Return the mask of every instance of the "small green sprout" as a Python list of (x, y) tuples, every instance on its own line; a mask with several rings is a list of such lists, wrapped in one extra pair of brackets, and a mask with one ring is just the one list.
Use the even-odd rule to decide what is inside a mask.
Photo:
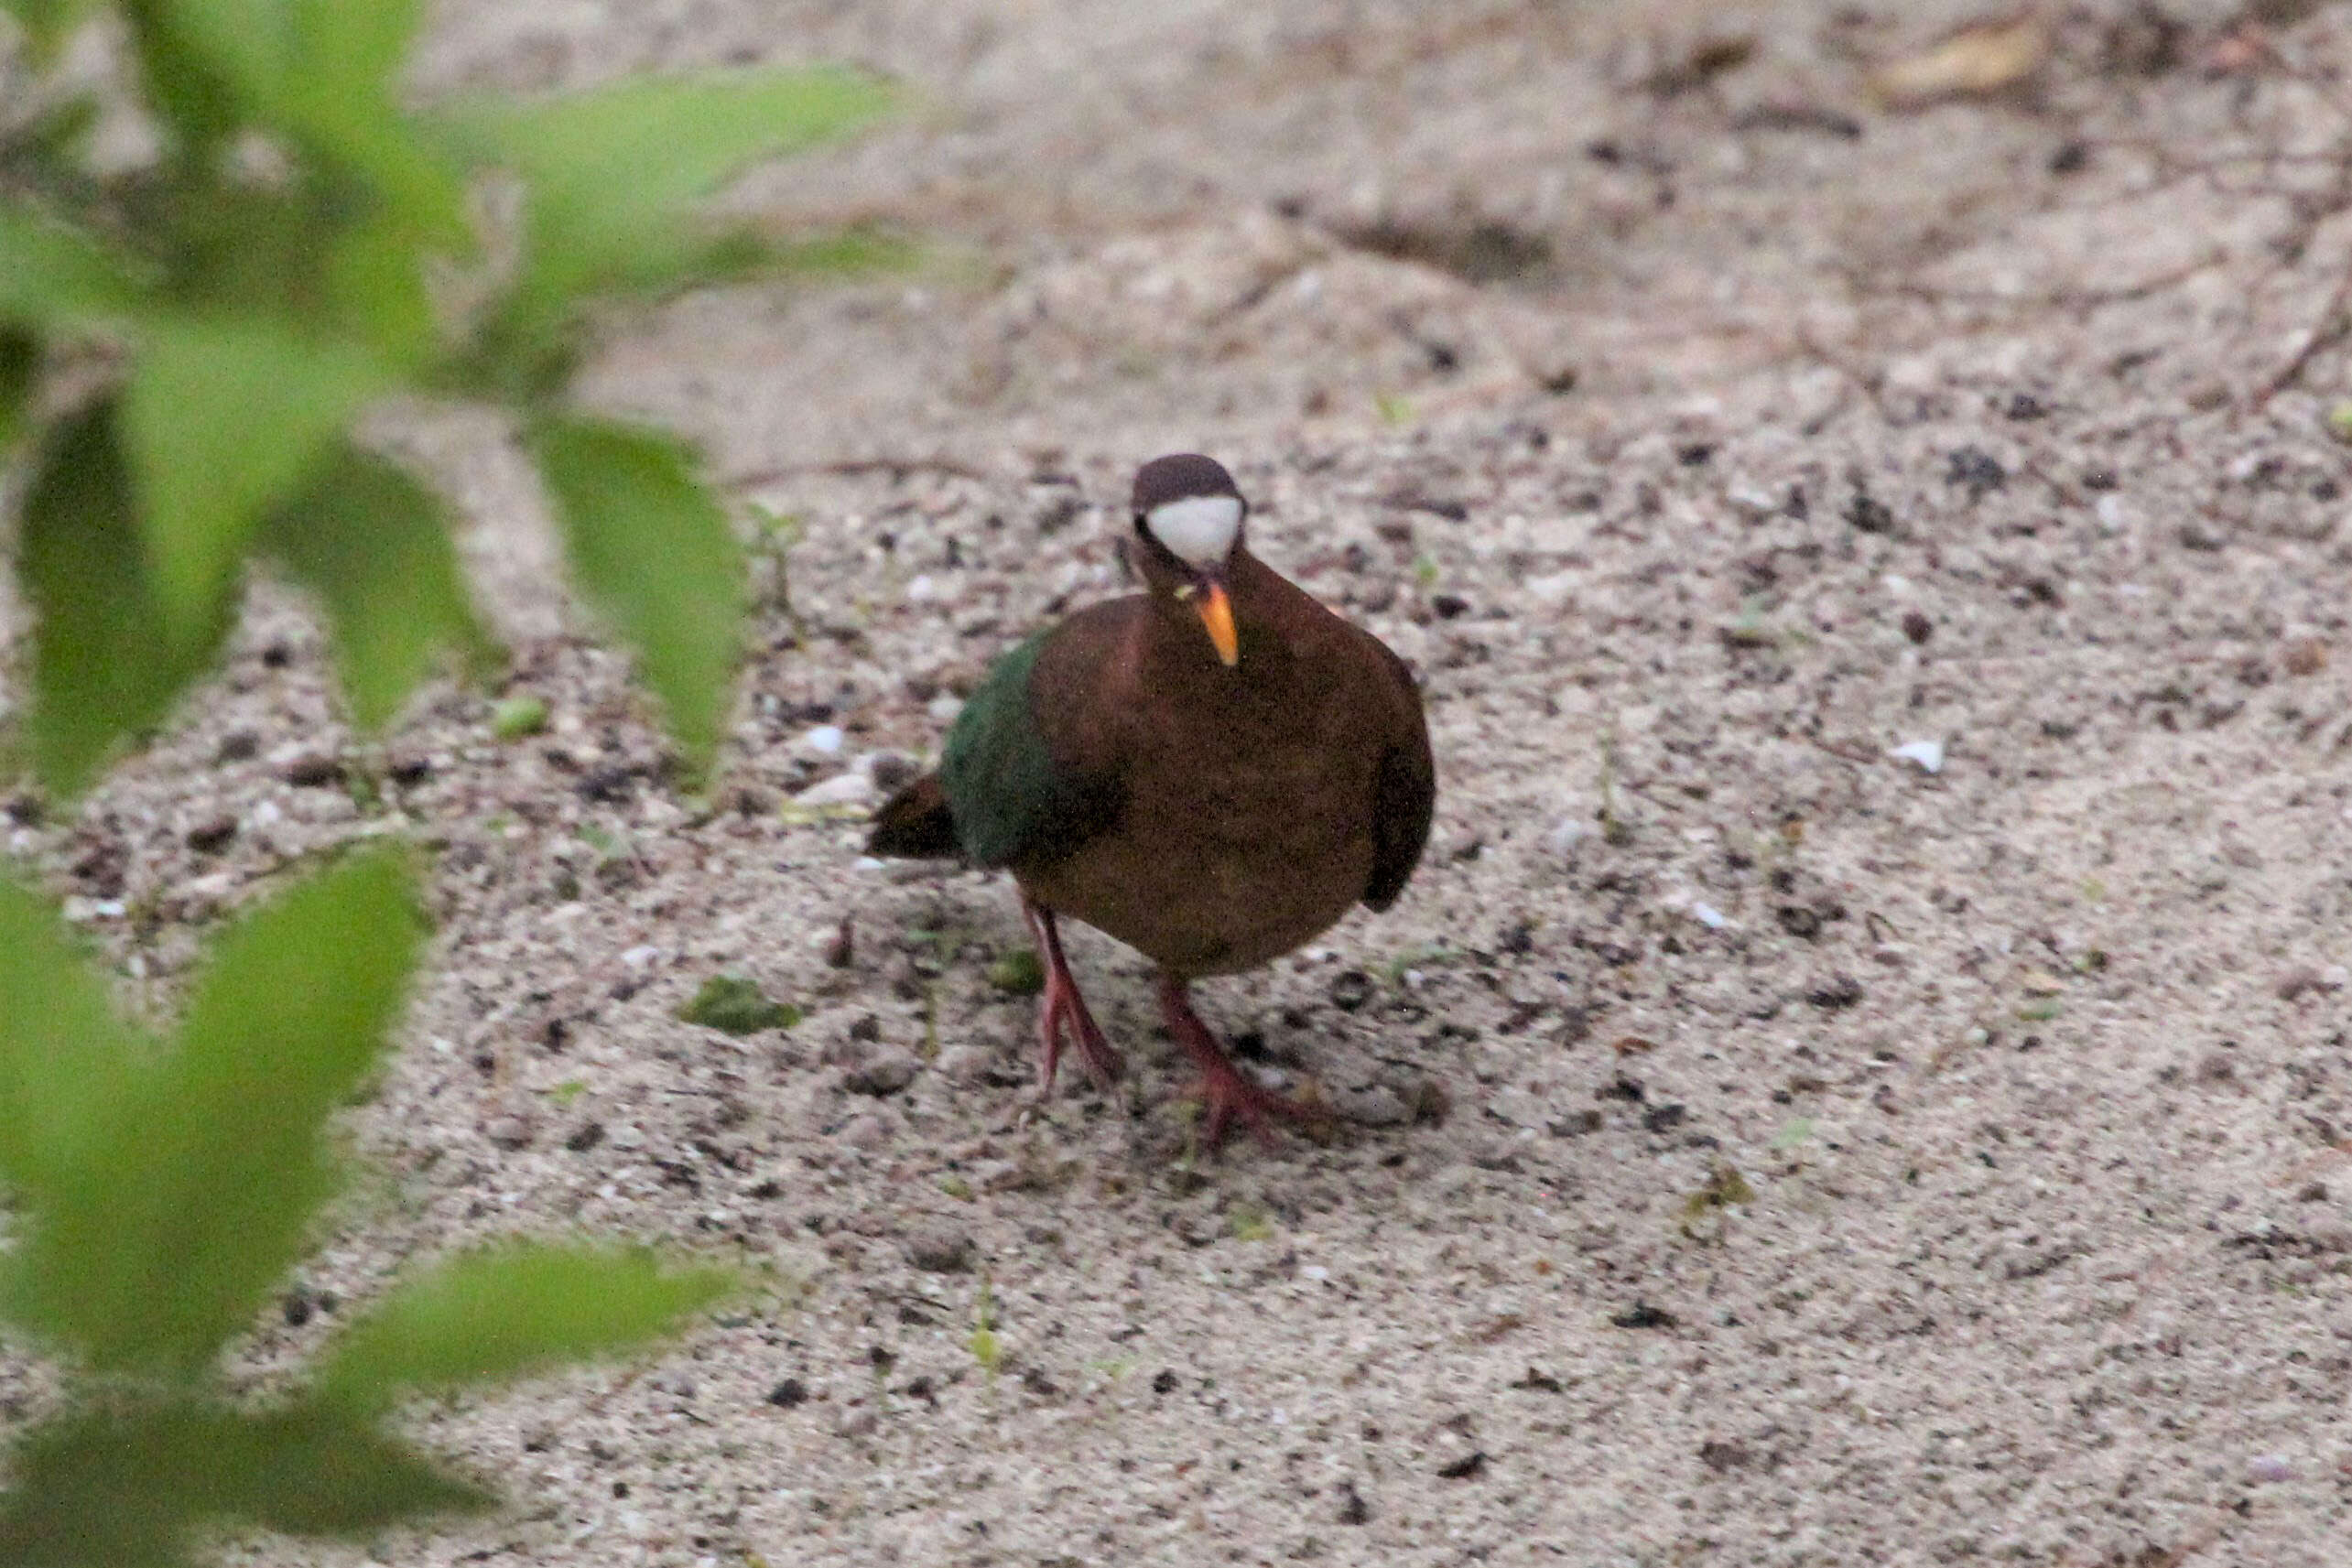
[(991, 1276), (984, 1270), (980, 1280), (974, 1313), (974, 1326), (967, 1340), (967, 1346), (981, 1368), (989, 1386), (992, 1388), (1002, 1364), (1003, 1346), (996, 1331)]
[(547, 727), (550, 710), (545, 700), (537, 697), (526, 695), (503, 699), (493, 705), (492, 718), (493, 733), (501, 741), (515, 741), (542, 733)]
[(1011, 995), (1026, 996), (1037, 994), (1045, 988), (1046, 977), (1042, 961), (1035, 950), (1024, 947), (1008, 952), (991, 964), (985, 973), (989, 983), (998, 989)]
[(754, 981), (737, 975), (715, 975), (706, 979), (691, 1000), (678, 1010), (677, 1017), (686, 1022), (739, 1036), (773, 1029), (789, 1029), (801, 1021), (802, 1011), (792, 1004), (776, 1002), (766, 997)]
[(1684, 1200), (1680, 1226), (1685, 1237), (1696, 1240), (1719, 1239), (1727, 1223), (1729, 1210), (1752, 1204), (1756, 1195), (1751, 1185), (1737, 1169), (1727, 1162), (1718, 1161), (1706, 1184)]

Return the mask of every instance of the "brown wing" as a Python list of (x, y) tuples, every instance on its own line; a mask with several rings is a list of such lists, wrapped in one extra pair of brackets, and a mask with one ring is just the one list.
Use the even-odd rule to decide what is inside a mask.
[(1376, 771), (1373, 807), (1374, 860), (1363, 902), (1374, 911), (1386, 910), (1401, 893), (1416, 867), (1428, 838), (1434, 812), (1435, 790), (1434, 762), (1421, 700), (1408, 666), (1383, 643), (1365, 633), (1365, 640), (1379, 651), (1389, 683), (1393, 714), (1392, 737)]

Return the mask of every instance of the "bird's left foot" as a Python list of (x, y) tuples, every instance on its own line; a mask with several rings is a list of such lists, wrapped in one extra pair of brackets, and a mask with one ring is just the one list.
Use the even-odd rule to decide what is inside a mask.
[(1094, 1021), (1064, 957), (1053, 912), (1024, 899), (1024, 912), (1045, 962), (1046, 979), (1039, 1013), (1041, 1096), (1051, 1092), (1059, 1060), (1065, 1028), (1074, 1039), (1089, 1075), (1103, 1088), (1111, 1087), (1123, 1073), (1123, 1061)]
[(1274, 1146), (1274, 1122), (1277, 1118), (1300, 1126), (1321, 1126), (1328, 1118), (1323, 1107), (1274, 1093), (1252, 1079), (1234, 1065), (1210, 1030), (1191, 1009), (1184, 982), (1163, 975), (1160, 983), (1160, 999), (1170, 1033), (1193, 1058), (1202, 1073), (1198, 1089), (1205, 1105), (1203, 1133), (1205, 1147), (1216, 1149), (1234, 1119), (1245, 1123), (1264, 1145)]

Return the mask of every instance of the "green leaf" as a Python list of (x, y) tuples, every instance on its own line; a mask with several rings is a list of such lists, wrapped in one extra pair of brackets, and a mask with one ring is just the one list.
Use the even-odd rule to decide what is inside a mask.
[(491, 1493), (449, 1476), (408, 1445), (373, 1430), (345, 1410), (317, 1404), (252, 1417), (208, 1401), (153, 1400), (66, 1414), (27, 1435), (14, 1457), (15, 1487), (0, 1509), (0, 1559), (15, 1568), (112, 1568), (185, 1563), (192, 1531), (224, 1525), (267, 1529), (295, 1535), (361, 1541), (390, 1526), (434, 1513), (482, 1511), (496, 1504)]
[(15, 17), (34, 46), (38, 59), (50, 56), (97, 7), (97, 0), (0, 0), (0, 6)]
[(806, 276), (842, 276), (905, 267), (916, 257), (916, 248), (904, 240), (866, 229), (848, 229), (780, 241), (746, 227), (692, 239), (671, 253), (645, 254), (637, 266), (617, 271), (602, 282), (604, 292), (656, 298), (689, 288), (782, 275)]
[(126, 314), (138, 308), (141, 289), (136, 269), (87, 235), (21, 204), (0, 204), (0, 318), (34, 322), (78, 325)]
[(374, 359), (354, 345), (310, 341), (275, 322), (181, 319), (149, 324), (125, 395), (125, 431), (139, 494), (159, 610), (175, 643), (190, 643), (220, 611), (247, 546), (267, 510), (298, 484), (326, 446), (388, 381)]
[(363, 1411), (378, 1409), (407, 1395), (520, 1378), (586, 1358), (628, 1350), (678, 1331), (683, 1320), (742, 1287), (744, 1278), (734, 1271), (714, 1268), (672, 1269), (648, 1252), (509, 1242), (445, 1263), (422, 1278), (402, 1285), (345, 1336), (331, 1353), (318, 1385), (320, 1397)]
[(63, 1191), (84, 1152), (106, 1129), (134, 1076), (154, 1056), (155, 1042), (119, 1017), (103, 980), (41, 898), (0, 879), (0, 1183), (37, 1209)]
[(357, 854), (248, 916), (222, 941), (188, 1007), (176, 1050), (118, 1098), (106, 1128), (84, 1143), (68, 1181), (32, 1211), (29, 1233), (6, 1260), (12, 1316), (81, 1350), (99, 1368), (190, 1374), (207, 1363), (297, 1257), (314, 1210), (337, 1186), (320, 1141), (322, 1124), (375, 1064), (398, 1010), (421, 934), (409, 873), (394, 852)]
[(198, 70), (216, 76), (238, 119), (273, 130), (309, 151), (318, 160), (359, 179), (419, 235), (449, 241), (462, 236), (461, 185), (454, 169), (438, 159), (438, 148), (402, 117), (396, 98), (401, 62), (418, 23), (417, 0), (176, 0), (148, 29), (166, 33), (174, 57), (193, 56)]
[(447, 517), (438, 498), (388, 461), (347, 446), (336, 454), (313, 486), (269, 518), (258, 544), (322, 600), (332, 622), (339, 668), (353, 714), (363, 728), (380, 729), (447, 653), (458, 654), (470, 673), (488, 664), (493, 649), (472, 612), (451, 546)]
[(549, 708), (544, 699), (533, 695), (524, 695), (502, 699), (493, 705), (492, 716), (493, 733), (501, 741), (511, 741), (523, 740), (545, 732), (549, 718)]
[(189, 682), (210, 663), (228, 623), (224, 602), (190, 646), (167, 638), (150, 582), (112, 405), (102, 401), (57, 424), (48, 434), (22, 506), (17, 579), (37, 617), (30, 739), (35, 768), (49, 788), (69, 796), (88, 786), (117, 742), (160, 721)]
[(0, 325), (0, 459), (4, 459), (21, 429), (41, 357), (41, 343), (33, 334)]
[(549, 417), (534, 425), (530, 441), (553, 495), (574, 572), (591, 600), (638, 652), (642, 675), (667, 708), (670, 728), (691, 768), (699, 773), (712, 759), (732, 699), (732, 679), (742, 645), (745, 588), (742, 557), (717, 502), (693, 477), (689, 450), (666, 435), (589, 419)]
[(444, 108), (436, 115), (459, 150), (474, 160), (512, 167), (527, 181), (526, 270), (519, 290), (547, 306), (653, 268), (670, 267), (696, 241), (680, 224), (682, 210), (754, 162), (838, 136), (884, 112), (894, 98), (888, 84), (856, 71), (822, 68), (793, 70), (754, 70), (632, 79), (588, 91), (525, 103), (483, 99)]

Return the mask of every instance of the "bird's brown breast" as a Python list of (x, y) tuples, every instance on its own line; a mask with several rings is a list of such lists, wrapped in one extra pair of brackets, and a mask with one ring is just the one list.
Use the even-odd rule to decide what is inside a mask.
[(1248, 969), (1296, 948), (1332, 925), (1365, 893), (1373, 870), (1375, 785), (1395, 701), (1383, 662), (1365, 656), (1357, 633), (1299, 594), (1306, 614), (1255, 629), (1236, 668), (1219, 667), (1197, 631), (1155, 648), (1151, 629), (1143, 626), (1124, 665), (1134, 672), (1116, 740), (1124, 796), (1117, 825), (1050, 862), (1013, 868), (1033, 899), (1115, 936), (1180, 977)]

